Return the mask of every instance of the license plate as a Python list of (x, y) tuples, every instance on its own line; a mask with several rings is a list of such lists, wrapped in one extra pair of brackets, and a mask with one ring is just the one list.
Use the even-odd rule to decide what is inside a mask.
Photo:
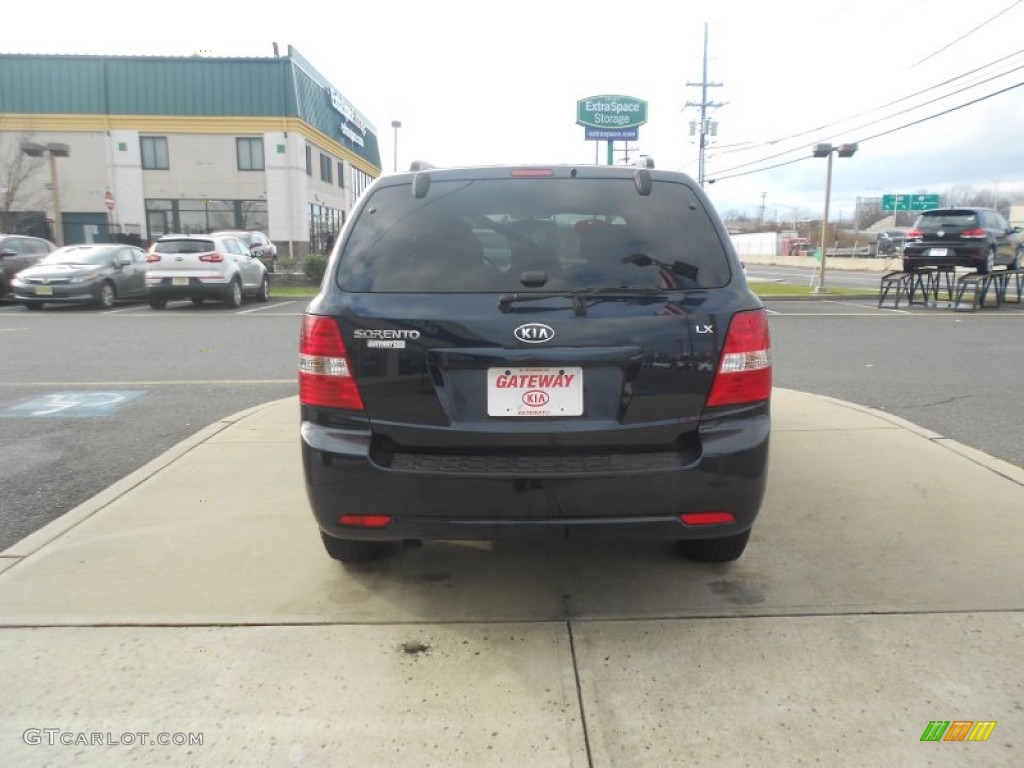
[(944, 257), (948, 255), (946, 248), (930, 248), (928, 254), (929, 256), (936, 257)]
[(186, 286), (189, 285), (189, 277), (172, 277), (172, 285), (182, 285)]
[(35, 286), (35, 294), (38, 296), (53, 296), (53, 288), (49, 286)]
[(488, 417), (539, 417), (580, 416), (583, 412), (583, 370), (579, 367), (504, 367), (487, 369), (488, 387), (487, 407)]

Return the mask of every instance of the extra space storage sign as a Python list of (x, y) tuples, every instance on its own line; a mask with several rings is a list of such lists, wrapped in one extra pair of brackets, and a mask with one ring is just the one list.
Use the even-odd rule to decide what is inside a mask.
[(638, 98), (621, 95), (599, 95), (580, 99), (577, 103), (577, 124), (585, 126), (587, 139), (624, 139), (635, 140), (638, 135), (638, 128), (647, 122), (647, 102)]

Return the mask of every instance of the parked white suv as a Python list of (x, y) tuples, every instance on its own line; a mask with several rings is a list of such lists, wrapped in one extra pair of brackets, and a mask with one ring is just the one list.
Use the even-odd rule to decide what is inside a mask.
[(147, 258), (148, 265), (146, 278), (150, 307), (163, 310), (169, 300), (189, 299), (196, 305), (207, 299), (222, 301), (235, 308), (241, 305), (244, 296), (250, 296), (263, 303), (269, 299), (269, 277), (265, 266), (237, 237), (226, 235), (185, 235), (176, 234), (162, 236), (150, 249)]

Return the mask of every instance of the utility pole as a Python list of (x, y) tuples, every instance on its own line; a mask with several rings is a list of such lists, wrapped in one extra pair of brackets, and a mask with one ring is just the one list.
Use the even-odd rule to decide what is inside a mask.
[[(703, 71), (702, 79), (700, 83), (686, 82), (687, 87), (701, 87), (701, 98), (700, 102), (687, 101), (684, 108), (692, 106), (700, 107), (699, 140), (698, 182), (703, 189), (705, 185), (705, 155), (707, 143), (707, 135), (717, 135), (717, 124), (707, 118), (707, 109), (723, 106), (725, 102), (709, 102), (707, 88), (712, 87), (721, 87), (722, 83), (713, 83), (708, 81), (708, 26), (705, 21), (704, 28)], [(691, 121), (691, 136), (696, 132), (694, 125)]]

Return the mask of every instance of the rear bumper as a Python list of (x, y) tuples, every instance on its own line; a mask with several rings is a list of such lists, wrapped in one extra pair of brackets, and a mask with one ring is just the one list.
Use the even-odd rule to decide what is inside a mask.
[[(486, 465), (468, 474), (462, 466), (447, 470), (436, 462), (426, 462), (427, 469), (396, 470), (382, 467), (373, 460), (370, 432), (325, 427), (305, 420), (301, 426), (302, 455), (307, 496), (321, 530), (338, 538), (377, 540), (426, 539), (493, 539), (511, 537), (629, 536), (668, 539), (711, 538), (740, 533), (752, 526), (760, 508), (766, 483), (770, 419), (767, 403), (748, 416), (707, 423), (701, 429), (701, 453), (686, 463), (658, 462), (655, 470), (627, 469), (615, 461), (563, 462), (565, 468), (500, 471)], [(735, 518), (727, 524), (690, 526), (680, 520), (681, 513), (727, 511)], [(342, 525), (338, 520), (341, 515), (391, 515), (391, 522), (383, 528), (370, 528)]]
[(944, 246), (934, 246), (935, 247), (947, 247), (947, 256), (933, 256), (929, 252), (933, 246), (909, 246), (905, 247), (902, 256), (904, 263), (912, 267), (924, 266), (947, 267), (959, 267), (977, 268), (984, 265), (988, 250), (986, 246), (980, 244), (976, 247), (966, 247), (960, 246), (955, 248)]
[(171, 278), (163, 278), (157, 281), (147, 280), (147, 289), (150, 297), (172, 300), (177, 299), (199, 298), (224, 299), (231, 295), (231, 280), (215, 281), (202, 281), (197, 278), (189, 278), (189, 285), (174, 285)]

